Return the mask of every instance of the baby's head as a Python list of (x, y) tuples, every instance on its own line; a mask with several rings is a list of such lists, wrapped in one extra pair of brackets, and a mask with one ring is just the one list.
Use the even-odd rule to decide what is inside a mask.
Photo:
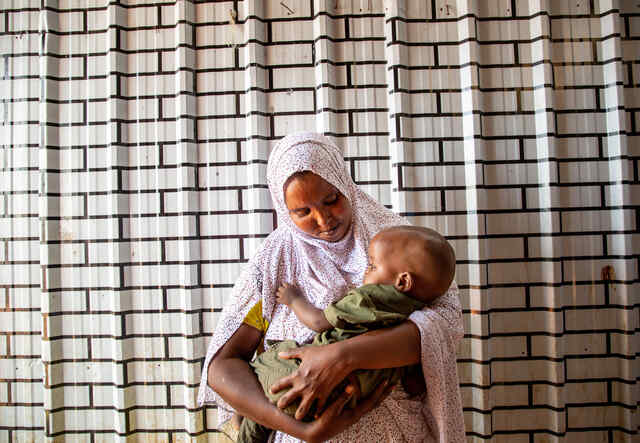
[(418, 300), (429, 303), (447, 291), (453, 279), (455, 272), (455, 254), (448, 242), (438, 233), (431, 229), (413, 226), (395, 226), (381, 231), (373, 237), (369, 246), (369, 265), (364, 277), (364, 284), (383, 284), (392, 285), (398, 290), (405, 293)]

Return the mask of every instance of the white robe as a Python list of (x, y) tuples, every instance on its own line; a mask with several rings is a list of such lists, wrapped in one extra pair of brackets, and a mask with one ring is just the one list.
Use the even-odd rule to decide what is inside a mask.
[[(263, 316), (271, 322), (265, 339), (293, 339), (300, 343), (310, 342), (315, 333), (304, 326), (287, 306), (275, 304), (275, 292), (283, 282), (297, 286), (311, 303), (322, 309), (345, 294), (347, 290), (360, 285), (367, 263), (367, 250), (370, 239), (379, 231), (390, 226), (408, 223), (363, 192), (355, 185), (345, 167), (341, 150), (326, 137), (312, 133), (300, 133), (286, 136), (276, 146), (270, 156), (267, 171), (267, 180), (278, 219), (278, 228), (267, 237), (256, 254), (245, 267), (235, 284), (219, 320), (204, 363), (198, 401), (217, 403), (219, 424), (229, 419), (232, 408), (210, 389), (206, 382), (209, 363), (218, 350), (236, 331), (251, 308), (262, 298)], [(456, 348), (463, 334), (461, 310), (456, 283), (430, 307), (413, 313), (408, 319), (417, 325), (421, 338), (421, 356), (427, 394), (419, 399), (409, 399), (400, 386), (378, 407), (331, 441), (360, 442), (414, 442), (435, 441), (445, 443), (465, 441), (463, 415), (456, 368)], [(336, 187), (350, 202), (353, 212), (352, 224), (348, 233), (339, 242), (329, 242), (311, 237), (297, 228), (290, 218), (284, 199), (283, 186), (288, 177), (299, 171), (311, 171)], [(274, 442), (299, 442), (292, 437), (277, 431)]]

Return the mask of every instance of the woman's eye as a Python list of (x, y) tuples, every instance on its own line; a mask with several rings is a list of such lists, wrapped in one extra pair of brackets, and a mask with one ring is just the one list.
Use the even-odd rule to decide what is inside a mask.
[(326, 199), (325, 204), (329, 205), (333, 204), (337, 202), (339, 197), (337, 196), (339, 195), (335, 194), (327, 200)]

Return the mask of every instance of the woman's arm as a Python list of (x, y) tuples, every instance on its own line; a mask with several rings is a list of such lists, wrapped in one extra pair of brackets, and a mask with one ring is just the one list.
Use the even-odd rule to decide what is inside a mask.
[(297, 438), (311, 442), (327, 439), (337, 434), (358, 421), (365, 414), (377, 406), (390, 391), (388, 386), (382, 386), (355, 408), (343, 411), (341, 410), (350, 398), (352, 392), (345, 392), (320, 415), (317, 420), (310, 423), (301, 422), (285, 414), (275, 405), (269, 402), (248, 363), (257, 347), (261, 337), (260, 331), (243, 323), (240, 327), (214, 357), (208, 369), (208, 385), (242, 415), (272, 429), (280, 430)]
[[(332, 389), (351, 372), (357, 369), (375, 369), (404, 366), (414, 364), (422, 360), (422, 335), (436, 333), (433, 339), (445, 341), (441, 344), (450, 346), (451, 355), (455, 355), (455, 347), (463, 335), (462, 315), (457, 286), (454, 281), (449, 290), (430, 307), (416, 313), (423, 313), (418, 320), (420, 327), (412, 319), (394, 327), (373, 331), (339, 342), (324, 346), (300, 348), (280, 353), (280, 358), (298, 358), (302, 361), (297, 371), (275, 383), (271, 388), (274, 393), (286, 388), (292, 388), (278, 400), (278, 407), (283, 408), (299, 397), (300, 403), (295, 417), (303, 417), (317, 398), (320, 409)], [(455, 356), (452, 366), (455, 370)]]
[(377, 369), (406, 366), (420, 362), (421, 347), (419, 330), (413, 322), (405, 321), (399, 325), (369, 332), (346, 340), (319, 347), (306, 347), (279, 353), (280, 358), (298, 358), (302, 360), (298, 371), (276, 382), (271, 389), (274, 393), (286, 388), (292, 388), (278, 400), (278, 407), (283, 408), (300, 397), (301, 402), (296, 414), (296, 418), (305, 416), (314, 400), (318, 399), (318, 409), (322, 408), (331, 391), (350, 373), (358, 369)]
[(303, 430), (299, 427), (300, 423), (288, 416), (268, 401), (255, 375), (248, 364), (261, 339), (261, 331), (243, 323), (212, 360), (208, 370), (208, 385), (226, 401), (235, 408), (238, 413), (272, 429), (278, 429), (300, 438)]
[(419, 330), (413, 322), (406, 321), (396, 326), (372, 331), (335, 344), (343, 343), (339, 348), (342, 358), (346, 359), (350, 368), (357, 369), (378, 369), (400, 367), (414, 364), (420, 362), (421, 346)]

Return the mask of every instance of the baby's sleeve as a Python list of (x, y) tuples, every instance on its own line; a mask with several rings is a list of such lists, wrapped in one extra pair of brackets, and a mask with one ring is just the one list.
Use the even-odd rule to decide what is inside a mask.
[(368, 330), (357, 325), (367, 322), (367, 314), (373, 312), (375, 307), (369, 298), (362, 293), (356, 290), (350, 290), (343, 298), (331, 304), (325, 308), (323, 312), (326, 319), (333, 327), (342, 329), (347, 328), (354, 329), (355, 332), (362, 333)]

